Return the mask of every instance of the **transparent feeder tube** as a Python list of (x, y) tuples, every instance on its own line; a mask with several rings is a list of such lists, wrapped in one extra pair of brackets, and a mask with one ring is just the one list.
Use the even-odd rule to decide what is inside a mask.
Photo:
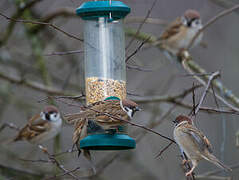
[(113, 22), (104, 17), (100, 17), (97, 21), (91, 21), (89, 20), (85, 22), (84, 38), (85, 44), (85, 58), (86, 98), (87, 104), (88, 104), (103, 100), (110, 96), (114, 96), (118, 97), (122, 99), (126, 98), (126, 86), (125, 53), (125, 46), (124, 33), (121, 20), (113, 21)]

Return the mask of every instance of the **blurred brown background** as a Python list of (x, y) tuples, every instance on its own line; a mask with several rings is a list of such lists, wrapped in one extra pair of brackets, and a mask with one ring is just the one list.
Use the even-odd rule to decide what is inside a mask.
[[(83, 49), (83, 43), (65, 35), (51, 27), (19, 23), (13, 23), (15, 27), (9, 27), (9, 21), (0, 16), (0, 73), (13, 77), (21, 78), (49, 86), (64, 92), (76, 95), (81, 93), (84, 89), (83, 54), (45, 56), (54, 52), (63, 52)], [(131, 180), (135, 179), (166, 180), (185, 179), (178, 147), (174, 144), (158, 158), (154, 158), (169, 142), (154, 134), (147, 132), (138, 143), (136, 150), (113, 152), (93, 152), (93, 160), (100, 173), (91, 179), (113, 179), (117, 180), (122, 179)], [(239, 64), (239, 35), (239, 9), (212, 24), (204, 33), (203, 41), (207, 44), (206, 48), (199, 46), (192, 50), (191, 54), (196, 62), (208, 72), (221, 71), (221, 80), (226, 87), (233, 91), (235, 95), (239, 96), (238, 70)], [(185, 76), (186, 72), (181, 66), (167, 60), (157, 48), (153, 47), (138, 52), (128, 63), (153, 70), (153, 72), (146, 72), (134, 70), (127, 70), (127, 92), (143, 96), (162, 95), (176, 95), (191, 87), (193, 83), (199, 84), (195, 78)], [(22, 11), (18, 9), (33, 1), (16, 0), (18, 1), (2, 0), (0, 4), (0, 12), (10, 17), (18, 12), (17, 19), (30, 19), (36, 21), (43, 21), (45, 17), (60, 11), (50, 22), (56, 25), (65, 31), (83, 38), (83, 21), (78, 17), (74, 16), (74, 9), (81, 5), (84, 1), (76, 0), (39, 0), (32, 6)], [(215, 155), (227, 165), (235, 165), (239, 163), (239, 151), (236, 145), (236, 133), (239, 126), (238, 115), (198, 112), (196, 126), (206, 134), (213, 146)], [(39, 112), (46, 102), (37, 102), (49, 95), (25, 86), (24, 83), (20, 84), (11, 83), (0, 75), (0, 123), (12, 122), (21, 127), (31, 115)], [(191, 8), (199, 11), (204, 23), (223, 10), (234, 5), (239, 1), (205, 0), (158, 0), (149, 16), (157, 20), (170, 21), (174, 20), (176, 16), (181, 16), (185, 10)], [(47, 159), (46, 155), (34, 146), (25, 142), (20, 142), (10, 146), (0, 145), (0, 165), (10, 167), (36, 174), (47, 174), (51, 175), (59, 173), (52, 163), (25, 162), (18, 159)], [(147, 125), (151, 121), (159, 121), (174, 104), (166, 102), (152, 102), (148, 101), (140, 104), (144, 111), (137, 113), (133, 121), (139, 124)], [(142, 21), (151, 7), (154, 0), (123, 0), (124, 3), (131, 7), (131, 12), (125, 20), (125, 26), (137, 30), (140, 24), (134, 20), (137, 16)], [(50, 152), (56, 151), (60, 152), (71, 148), (72, 144), (71, 138), (73, 130), (71, 126), (64, 124), (61, 135), (55, 140), (50, 141), (46, 144)], [(188, 114), (191, 110), (177, 106), (154, 130), (172, 138), (173, 126), (172, 120), (180, 113)], [(68, 169), (73, 169), (78, 166), (83, 170), (89, 168), (89, 164), (83, 157), (77, 158), (77, 153), (69, 153), (59, 158), (63, 165)], [(145, 23), (140, 31), (159, 37), (165, 26), (152, 23)], [(194, 172), (198, 175), (217, 169), (213, 164), (203, 161)], [(235, 168), (231, 173), (218, 172), (216, 179), (230, 179), (228, 178), (239, 179), (239, 170)], [(77, 112), (77, 108), (69, 106), (59, 101), (54, 101), (63, 113)], [(16, 131), (7, 128), (0, 132), (0, 140), (15, 136)], [(136, 139), (146, 130), (130, 126), (129, 134)], [(208, 95), (203, 105), (211, 107), (216, 107), (212, 93)], [(140, 45), (141, 41), (135, 40), (127, 51), (128, 56)], [(192, 95), (190, 94), (182, 101), (188, 104), (192, 104)], [(203, 88), (196, 90), (196, 101), (200, 100)], [(0, 179), (7, 179), (0, 166)], [(126, 46), (132, 37), (126, 36)], [(19, 175), (8, 179), (22, 179)], [(220, 109), (226, 106), (219, 102)], [(132, 95), (128, 98), (135, 99), (139, 98)], [(70, 13), (63, 14), (66, 9)], [(72, 178), (65, 176), (61, 179)], [(112, 162), (106, 163), (112, 158)], [(209, 178), (197, 178), (201, 179), (211, 179)]]

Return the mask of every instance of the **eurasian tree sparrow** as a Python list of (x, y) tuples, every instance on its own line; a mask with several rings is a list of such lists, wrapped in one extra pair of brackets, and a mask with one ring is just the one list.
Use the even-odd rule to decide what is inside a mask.
[[(80, 113), (65, 115), (66, 121), (72, 124), (75, 124), (75, 129), (73, 137), (73, 143), (75, 144), (80, 140), (84, 138), (87, 134), (87, 131), (88, 121), (91, 120), (101, 127), (105, 130), (116, 129), (121, 125), (125, 124), (125, 122), (114, 118), (112, 117), (115, 117), (120, 119), (131, 120), (136, 111), (139, 111), (138, 105), (134, 102), (128, 99), (120, 100), (112, 100), (108, 99), (110, 100), (99, 101), (82, 108)], [(105, 115), (107, 114), (111, 116), (109, 116)]]
[(36, 144), (41, 144), (41, 143), (50, 139), (54, 137), (60, 132), (62, 124), (62, 121), (59, 110), (54, 106), (46, 106), (41, 113), (36, 115), (31, 118), (25, 126), (21, 129), (17, 135), (12, 141), (13, 142), (19, 141), (21, 140), (25, 140), (31, 143)]
[(184, 151), (188, 158), (192, 163), (193, 166), (190, 171), (186, 173), (186, 177), (187, 176), (191, 175), (193, 171), (196, 167), (197, 166), (199, 161), (203, 159), (204, 159), (213, 163), (217, 166), (228, 171), (231, 171), (231, 169), (219, 161), (212, 153), (212, 147), (209, 141), (205, 135), (194, 126), (192, 124), (192, 120), (188, 117), (184, 115), (179, 115), (173, 122), (175, 123), (174, 134), (174, 138), (178, 145), (179, 145), (180, 149)]
[[(105, 132), (109, 130), (116, 130), (112, 132), (117, 131), (118, 127), (119, 126), (125, 124), (126, 122), (113, 118), (114, 117), (122, 119), (129, 120), (132, 118), (136, 111), (139, 111), (138, 105), (134, 102), (130, 100), (127, 99), (121, 100), (119, 98), (113, 97), (114, 100), (111, 100), (111, 97), (110, 97), (103, 101), (99, 101), (89, 105), (80, 109), (83, 110), (79, 113), (73, 114), (69, 114), (64, 116), (67, 122), (71, 123), (69, 124), (74, 124), (75, 128), (73, 136), (73, 145), (76, 145), (78, 141), (80, 141), (85, 137), (87, 136), (88, 130), (92, 131), (91, 127), (96, 128), (102, 131), (106, 130)], [(83, 153), (86, 158), (91, 162), (91, 158), (90, 151), (88, 150), (83, 150)], [(79, 153), (82, 151), (77, 146)], [(94, 166), (93, 168), (94, 172), (95, 172)]]
[[(196, 34), (202, 27), (200, 16), (200, 14), (195, 10), (190, 9), (185, 11), (184, 15), (181, 17), (176, 18), (176, 20), (171, 23), (162, 34), (159, 39), (159, 46), (163, 51), (167, 57), (171, 59), (173, 57), (177, 56), (180, 51), (186, 49), (189, 45)], [(202, 37), (202, 33), (201, 33), (194, 42), (192, 46), (196, 46), (201, 41)]]

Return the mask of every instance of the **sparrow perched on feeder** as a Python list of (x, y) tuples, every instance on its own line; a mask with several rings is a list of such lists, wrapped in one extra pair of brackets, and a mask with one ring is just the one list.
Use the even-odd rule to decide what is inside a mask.
[(174, 138), (178, 145), (179, 145), (180, 149), (184, 151), (188, 158), (192, 163), (193, 166), (190, 171), (186, 173), (186, 177), (187, 176), (191, 175), (193, 171), (196, 167), (197, 166), (199, 161), (203, 159), (204, 159), (213, 163), (217, 166), (228, 171), (231, 171), (231, 169), (219, 161), (212, 153), (212, 147), (209, 141), (205, 135), (200, 131), (192, 124), (192, 120), (188, 117), (183, 115), (179, 115), (173, 122), (175, 123), (174, 134)]
[(17, 142), (15, 141), (25, 140), (31, 143), (36, 144), (41, 144), (41, 143), (50, 139), (54, 137), (59, 133), (61, 129), (62, 121), (59, 110), (54, 106), (46, 106), (41, 113), (36, 115), (31, 118), (28, 122), (19, 132), (15, 138), (10, 141), (13, 142)]
[(84, 138), (87, 134), (87, 126), (90, 120), (92, 121), (101, 127), (105, 130), (110, 130), (112, 129), (117, 130), (119, 126), (125, 124), (126, 122), (119, 119), (127, 120), (131, 120), (135, 112), (140, 110), (137, 104), (134, 102), (128, 99), (120, 100), (119, 98), (115, 97), (108, 97), (103, 101), (99, 101), (89, 105), (80, 109), (82, 110), (80, 113), (65, 115), (66, 120), (70, 123), (75, 125), (75, 129), (73, 137), (73, 143), (76, 144), (78, 140), (80, 140)]
[[(187, 49), (192, 40), (197, 33), (202, 27), (200, 16), (200, 15), (196, 10), (188, 9), (188, 11), (187, 9), (182, 17), (175, 18), (177, 19), (171, 23), (162, 34), (158, 40), (159, 40), (159, 46), (163, 51), (168, 58), (172, 59), (172, 57), (174, 57), (178, 55), (178, 53), (184, 49)], [(200, 42), (202, 38), (202, 33), (200, 33), (200, 34), (194, 42), (192, 46), (193, 47), (200, 43)]]

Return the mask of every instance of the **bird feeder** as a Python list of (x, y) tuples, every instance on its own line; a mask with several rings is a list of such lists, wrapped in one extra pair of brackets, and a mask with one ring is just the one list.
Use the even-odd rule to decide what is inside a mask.
[[(95, 102), (104, 100), (111, 97), (122, 99), (126, 98), (126, 75), (125, 52), (125, 40), (122, 20), (130, 11), (130, 7), (119, 1), (90, 1), (83, 3), (78, 9), (77, 7), (76, 12), (84, 21), (84, 48), (85, 70), (86, 103), (90, 104)], [(96, 130), (93, 132), (88, 127), (88, 133), (89, 135), (80, 142), (80, 149), (97, 150), (116, 150), (131, 149), (135, 148), (135, 141), (127, 135), (126, 131), (111, 134)], [(101, 128), (93, 128), (97, 130)]]

